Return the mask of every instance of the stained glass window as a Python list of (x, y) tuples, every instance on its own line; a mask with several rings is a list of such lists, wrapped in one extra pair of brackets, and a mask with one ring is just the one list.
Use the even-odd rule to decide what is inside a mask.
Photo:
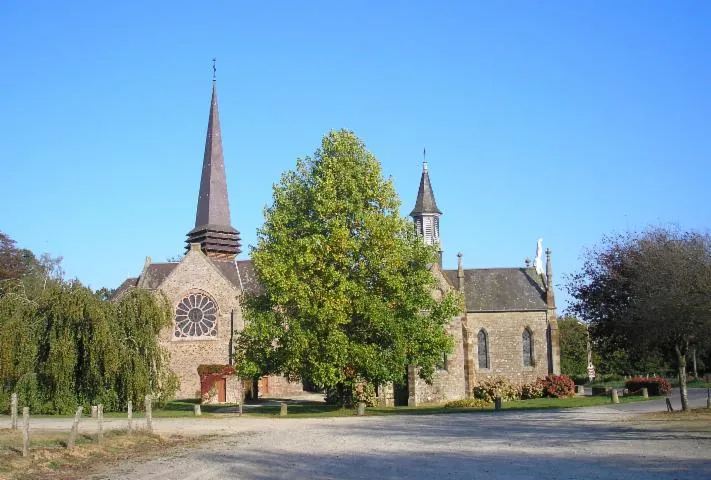
[(176, 307), (175, 316), (175, 329), (174, 336), (179, 338), (196, 337), (205, 337), (216, 336), (217, 332), (217, 307), (214, 301), (207, 295), (200, 293), (191, 293), (183, 298)]
[(478, 365), (480, 369), (488, 369), (489, 367), (488, 335), (484, 329), (481, 329), (478, 334)]
[(522, 339), (523, 361), (523, 366), (532, 366), (533, 362), (533, 345), (532, 332), (527, 328), (523, 330)]

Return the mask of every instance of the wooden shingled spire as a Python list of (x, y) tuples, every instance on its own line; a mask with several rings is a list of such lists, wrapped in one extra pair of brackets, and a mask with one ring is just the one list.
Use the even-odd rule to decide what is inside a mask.
[(211, 257), (229, 260), (234, 259), (241, 251), (240, 232), (231, 226), (230, 213), (222, 143), (216, 89), (215, 68), (213, 63), (213, 82), (211, 103), (208, 124), (196, 216), (195, 227), (187, 235), (187, 250), (194, 243), (199, 243), (202, 251), (207, 255)]

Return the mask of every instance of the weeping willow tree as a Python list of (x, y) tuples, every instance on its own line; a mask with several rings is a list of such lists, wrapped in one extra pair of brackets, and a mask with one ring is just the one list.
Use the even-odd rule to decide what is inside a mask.
[(39, 413), (71, 413), (77, 405), (104, 404), (107, 410), (123, 409), (129, 400), (139, 407), (143, 397), (150, 393), (160, 401), (170, 398), (178, 387), (177, 377), (168, 369), (168, 353), (158, 344), (158, 332), (171, 323), (171, 311), (164, 296), (144, 291), (131, 291), (116, 303), (105, 301), (78, 282), (66, 282), (56, 279), (46, 283), (35, 298), (28, 296), (21, 280), (2, 287), (0, 295), (0, 410), (7, 410), (9, 395), (17, 391), (20, 403)]
[(173, 396), (179, 385), (177, 376), (168, 368), (169, 354), (158, 344), (158, 335), (161, 329), (172, 324), (172, 312), (168, 301), (163, 294), (157, 295), (143, 290), (133, 290), (126, 295), (115, 306), (116, 339), (121, 347), (120, 354), (121, 369), (117, 373), (115, 390), (123, 401), (132, 400), (135, 406), (148, 393), (152, 393), (159, 403), (167, 400)]

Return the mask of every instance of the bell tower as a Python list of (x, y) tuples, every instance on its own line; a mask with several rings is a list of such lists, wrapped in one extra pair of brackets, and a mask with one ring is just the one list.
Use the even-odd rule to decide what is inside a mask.
[[(416, 232), (423, 240), (428, 245), (434, 245), (440, 247), (440, 237), (439, 220), (442, 213), (437, 206), (430, 181), (426, 159), (423, 163), (422, 174), (415, 206), (410, 214), (413, 219)], [(440, 257), (442, 252), (439, 247)]]

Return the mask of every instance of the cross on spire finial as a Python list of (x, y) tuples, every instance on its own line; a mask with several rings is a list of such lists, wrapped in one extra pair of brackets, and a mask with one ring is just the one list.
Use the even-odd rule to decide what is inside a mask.
[(213, 64), (212, 66), (213, 72), (213, 82), (216, 81), (216, 58), (213, 58), (212, 60)]
[(426, 159), (426, 149), (427, 148), (423, 147), (423, 170), (427, 172), (428, 166)]

